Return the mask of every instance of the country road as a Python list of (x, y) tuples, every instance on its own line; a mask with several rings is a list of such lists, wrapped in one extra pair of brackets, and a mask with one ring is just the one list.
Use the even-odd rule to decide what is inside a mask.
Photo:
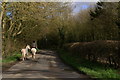
[(31, 57), (31, 56), (27, 58), (29, 59), (25, 61), (21, 61), (16, 64), (6, 71), (2, 73), (3, 78), (40, 78), (49, 79), (51, 78), (53, 79), (62, 78), (60, 79), (65, 78), (89, 78), (86, 75), (82, 74), (80, 74), (76, 72), (69, 67), (63, 63), (61, 61), (57, 55), (56, 56), (55, 52), (47, 50), (41, 50), (37, 55), (36, 53), (36, 58), (34, 61)]

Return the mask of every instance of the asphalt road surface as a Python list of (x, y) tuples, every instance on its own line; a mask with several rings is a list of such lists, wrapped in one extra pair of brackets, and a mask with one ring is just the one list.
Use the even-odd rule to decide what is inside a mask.
[(47, 50), (41, 50), (37, 55), (36, 53), (36, 57), (35, 61), (34, 58), (33, 60), (31, 56), (28, 57), (28, 60), (18, 62), (18, 63), (14, 65), (9, 69), (2, 74), (3, 78), (36, 78), (51, 79), (53, 80), (54, 78), (55, 80), (58, 79), (56, 80), (61, 79), (67, 78), (74, 79), (80, 79), (78, 80), (85, 78), (83, 79), (88, 78), (86, 75), (82, 74), (80, 74), (76, 72), (68, 66), (63, 63), (62, 62), (56, 54), (55, 52)]

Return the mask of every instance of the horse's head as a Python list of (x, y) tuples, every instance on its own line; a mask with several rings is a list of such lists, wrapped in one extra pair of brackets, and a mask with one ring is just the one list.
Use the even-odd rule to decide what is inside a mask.
[(29, 45), (26, 46), (27, 49), (31, 49)]

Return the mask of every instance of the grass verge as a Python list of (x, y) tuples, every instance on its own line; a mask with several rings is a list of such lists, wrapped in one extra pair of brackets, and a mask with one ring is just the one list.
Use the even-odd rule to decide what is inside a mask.
[(100, 63), (96, 62), (92, 62), (84, 59), (79, 59), (81, 58), (77, 56), (77, 57), (72, 55), (72, 57), (68, 52), (62, 51), (64, 50), (59, 50), (58, 52), (60, 57), (62, 58), (64, 62), (70, 65), (74, 68), (85, 73), (93, 78), (100, 78), (100, 80), (110, 80), (111, 78), (111, 80), (115, 79), (116, 80), (120, 80), (120, 75), (119, 71), (115, 69), (108, 66), (106, 66)]
[(21, 54), (18, 52), (14, 52), (12, 56), (8, 56), (0, 61), (1, 64), (2, 62), (2, 72), (3, 72), (7, 70), (12, 66), (16, 64), (18, 61), (19, 59), (20, 61)]
[(3, 61), (0, 61), (1, 62), (4, 64), (5, 63), (9, 63), (14, 62), (20, 59), (21, 55), (19, 52), (15, 52), (14, 51), (13, 56), (9, 56), (4, 59), (1, 60)]

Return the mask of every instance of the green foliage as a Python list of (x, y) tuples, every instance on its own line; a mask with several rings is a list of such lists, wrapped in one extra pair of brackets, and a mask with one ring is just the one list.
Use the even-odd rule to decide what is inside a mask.
[(100, 17), (98, 16), (102, 14), (102, 10), (104, 3), (102, 2), (98, 2), (96, 8), (95, 6), (95, 11), (90, 11), (91, 20), (93, 20), (95, 18)]
[[(56, 44), (55, 45), (59, 43), (58, 37), (62, 35), (58, 35), (59, 33), (58, 29), (62, 27), (64, 24), (64, 26), (68, 25), (63, 21), (65, 20), (67, 21), (67, 17), (70, 13), (70, 9), (67, 4), (67, 3), (49, 3), (42, 3), (32, 2), (34, 3), (29, 2), (23, 3), (19, 2), (13, 3), (15, 2), (11, 2), (6, 5), (6, 4), (2, 6), (4, 11), (3, 12), (4, 15), (2, 15), (3, 19), (2, 20), (2, 29), (3, 39), (2, 37), (3, 43), (3, 49), (2, 51), (3, 55), (6, 55), (12, 52), (12, 49), (11, 51), (10, 46), (14, 47), (13, 46), (12, 44), (17, 44), (14, 42), (18, 41), (23, 43), (23, 45), (19, 47), (24, 48), (23, 46), (25, 46), (27, 44), (31, 45), (32, 41), (34, 41), (41, 40), (39, 41), (45, 40), (49, 45), (54, 44), (52, 45)], [(12, 14), (10, 15), (6, 15), (8, 12)], [(12, 42), (8, 43), (9, 39)], [(53, 41), (56, 40), (58, 41), (58, 42)], [(20, 44), (19, 42), (18, 45)], [(3, 2), (2, 4), (4, 4)], [(65, 16), (66, 18), (64, 18)], [(8, 46), (10, 47), (7, 47)]]
[(15, 62), (15, 61), (19, 60), (22, 55), (18, 52), (14, 52), (12, 56), (7, 56), (6, 58), (2, 59), (2, 62), (5, 63)]
[(78, 57), (72, 55), (72, 57), (68, 52), (61, 50), (58, 51), (61, 58), (68, 64), (72, 66), (76, 69), (80, 71), (84, 71), (83, 72), (88, 74), (86, 75), (89, 75), (93, 77), (94, 78), (104, 78), (100, 80), (103, 80), (105, 78), (111, 78), (120, 79), (120, 76), (118, 70), (117, 70), (113, 68), (111, 68), (103, 64), (96, 62), (92, 62), (88, 60), (82, 59), (78, 56)]
[(97, 6), (94, 11), (91, 11), (90, 14), (91, 22), (89, 27), (91, 27), (91, 30), (93, 31), (91, 31), (93, 39), (94, 40), (117, 40), (119, 39), (118, 34), (118, 29), (115, 22), (116, 21), (117, 13), (116, 15), (117, 11), (117, 9), (116, 11), (118, 3), (111, 3), (101, 2), (97, 2), (100, 4), (97, 4)]

